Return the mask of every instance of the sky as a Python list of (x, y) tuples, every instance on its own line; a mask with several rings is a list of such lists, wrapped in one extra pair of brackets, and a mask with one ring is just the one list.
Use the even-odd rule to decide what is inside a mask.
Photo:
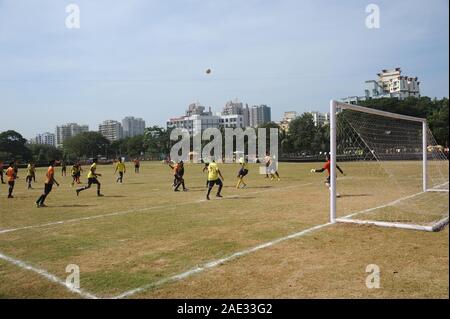
[[(449, 0), (391, 0), (387, 1), (339, 0), (132, 0), (122, 1), (100, 0), (0, 0), (0, 106), (3, 115), (0, 119), (0, 131), (14, 129), (27, 138), (46, 131), (54, 132), (56, 125), (72, 122), (89, 125), (91, 130), (98, 130), (98, 124), (107, 119), (119, 120), (128, 115), (145, 118), (147, 124), (164, 126), (168, 118), (183, 115), (188, 105), (197, 101), (218, 113), (228, 100), (237, 99), (250, 105), (265, 104), (272, 108), (272, 120), (279, 121), (284, 111), (327, 111), (330, 100), (352, 95), (364, 95), (364, 80), (374, 79), (382, 69), (401, 67), (404, 75), (420, 77), (422, 95), (441, 98), (449, 96)], [(80, 29), (66, 28), (66, 5), (77, 4), (80, 10)], [(366, 6), (373, 3), (380, 8), (380, 28), (366, 28)], [(212, 74), (204, 73), (210, 67)]]

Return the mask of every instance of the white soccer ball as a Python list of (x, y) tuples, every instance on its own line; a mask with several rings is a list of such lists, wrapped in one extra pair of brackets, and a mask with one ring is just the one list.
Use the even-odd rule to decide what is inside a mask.
[(311, 173), (315, 173), (317, 171), (315, 169), (311, 169)]

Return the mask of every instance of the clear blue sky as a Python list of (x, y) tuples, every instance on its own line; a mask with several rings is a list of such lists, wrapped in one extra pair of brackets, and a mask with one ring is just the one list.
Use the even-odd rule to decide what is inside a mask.
[[(68, 122), (87, 124), (95, 131), (100, 122), (107, 119), (119, 120), (128, 115), (143, 117), (149, 125), (164, 125), (167, 118), (183, 114), (188, 104), (197, 100), (216, 111), (220, 110), (227, 100), (237, 98), (250, 104), (266, 104), (272, 107), (272, 118), (277, 121), (285, 110), (295, 110), (299, 112), (314, 110), (327, 111), (329, 99), (363, 94), (364, 80), (376, 78), (376, 73), (385, 68), (402, 67), (405, 74), (419, 77), (423, 96), (449, 97), (449, 0), (342, 1), (338, 0), (264, 0), (173, 0), (163, 1), (133, 0), (121, 1), (99, 0), (0, 0), (0, 105), (3, 115), (9, 110), (15, 115), (0, 118), (0, 130), (15, 129), (28, 138), (45, 131), (54, 131), (56, 125)], [(71, 3), (79, 4), (81, 12), (81, 29), (67, 29), (65, 6)], [(365, 8), (370, 2), (380, 6), (380, 29), (367, 29)], [(214, 72), (208, 77), (203, 72), (210, 67)]]

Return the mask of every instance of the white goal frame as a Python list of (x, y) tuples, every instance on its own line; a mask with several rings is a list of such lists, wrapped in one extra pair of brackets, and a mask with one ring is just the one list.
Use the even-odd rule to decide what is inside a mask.
[(388, 227), (408, 229), (428, 231), (436, 231), (442, 229), (445, 225), (449, 223), (449, 216), (444, 218), (432, 225), (428, 226), (401, 223), (389, 222), (361, 220), (350, 218), (351, 215), (341, 218), (336, 218), (337, 196), (336, 185), (337, 173), (336, 169), (337, 141), (336, 137), (337, 133), (336, 113), (337, 109), (345, 109), (357, 111), (386, 117), (399, 119), (422, 123), (422, 192), (449, 192), (449, 190), (443, 189), (430, 189), (427, 185), (427, 151), (428, 141), (427, 132), (428, 128), (426, 119), (398, 114), (364, 107), (356, 105), (330, 100), (330, 158), (331, 162), (330, 181), (330, 222), (334, 223), (338, 222), (381, 226)]

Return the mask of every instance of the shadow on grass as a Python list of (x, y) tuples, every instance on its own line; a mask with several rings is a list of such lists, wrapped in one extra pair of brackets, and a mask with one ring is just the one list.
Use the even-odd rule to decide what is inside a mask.
[(344, 194), (342, 195), (341, 193), (340, 198), (349, 197), (363, 197), (374, 196), (371, 194)]
[(53, 206), (53, 205), (50, 207), (55, 208), (73, 208), (90, 207), (96, 206), (98, 205), (94, 205), (78, 204), (75, 204), (71, 205), (67, 205)]

